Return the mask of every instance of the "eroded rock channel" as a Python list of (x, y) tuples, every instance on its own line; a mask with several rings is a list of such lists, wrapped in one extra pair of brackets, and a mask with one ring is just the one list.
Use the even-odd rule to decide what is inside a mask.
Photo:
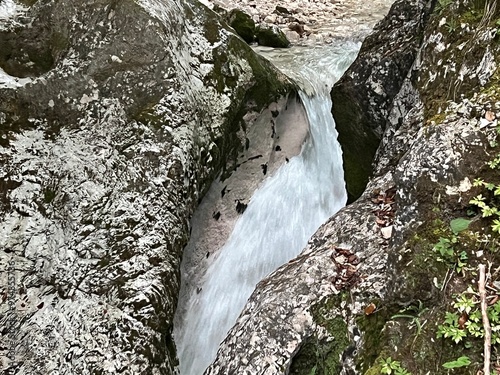
[[(208, 7), (193, 0), (0, 0), (0, 367), (7, 374), (179, 374), (296, 374), (378, 374), (389, 371), (404, 374), (476, 374), (487, 365), (498, 372), (500, 230), (498, 123), (500, 116), (499, 44), (500, 7), (495, 0), (397, 0), (382, 22), (391, 2), (296, 0), (274, 6), (259, 0), (205, 2)], [(225, 13), (249, 12), (245, 19), (258, 24), (244, 39), (251, 43), (258, 28), (291, 38), (293, 48), (255, 51), (229, 27)], [(486, 297), (492, 328), (492, 363), (483, 363), (484, 328), (479, 322), (478, 266), (486, 266)], [(333, 124), (318, 132), (317, 125), (332, 114), (336, 122), (344, 160), (336, 164)], [(338, 76), (355, 57), (355, 61), (333, 88), (325, 77)], [(212, 342), (191, 345), (199, 336)], [(228, 295), (234, 288), (239, 292), (235, 301)], [(182, 257), (184, 270), (182, 291), (180, 271)], [(195, 320), (210, 315), (215, 321)], [(347, 196), (352, 203), (341, 208)]]

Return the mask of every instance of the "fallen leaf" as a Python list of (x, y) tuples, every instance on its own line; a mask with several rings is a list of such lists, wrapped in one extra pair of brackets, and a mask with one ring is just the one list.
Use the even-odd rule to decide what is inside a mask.
[(354, 265), (357, 265), (359, 262), (359, 260), (357, 256), (353, 254), (351, 254), (348, 258), (348, 262)]
[(346, 273), (346, 274), (349, 278), (354, 274), (357, 272), (357, 268), (353, 266), (348, 266)]
[(464, 312), (463, 312), (461, 316), (459, 317), (458, 321), (458, 325), (460, 329), (464, 329), (465, 328), (465, 324), (468, 320), (468, 314)]
[(365, 315), (370, 315), (374, 313), (376, 309), (376, 305), (373, 303), (371, 303), (364, 309)]

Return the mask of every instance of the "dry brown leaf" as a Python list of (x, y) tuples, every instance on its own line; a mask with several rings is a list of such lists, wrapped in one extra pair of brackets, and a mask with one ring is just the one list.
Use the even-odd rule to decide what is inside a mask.
[(464, 312), (463, 312), (459, 318), (458, 320), (458, 324), (459, 328), (463, 330), (465, 328), (465, 324), (468, 320), (468, 314)]
[(373, 303), (371, 303), (364, 309), (365, 315), (370, 315), (374, 313), (376, 309), (376, 305)]

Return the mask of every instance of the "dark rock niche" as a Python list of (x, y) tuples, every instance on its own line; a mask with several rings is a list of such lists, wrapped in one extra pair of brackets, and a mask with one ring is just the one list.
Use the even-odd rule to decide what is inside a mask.
[(339, 141), (342, 147), (346, 183), (348, 194), (348, 203), (352, 203), (362, 194), (373, 171), (373, 160), (386, 126), (393, 99), (399, 91), (413, 63), (422, 40), (423, 32), (431, 10), (433, 1), (396, 1), (386, 18), (375, 27), (373, 33), (366, 38), (356, 60), (345, 74), (334, 86), (331, 92), (333, 106), (332, 111), (339, 134)]

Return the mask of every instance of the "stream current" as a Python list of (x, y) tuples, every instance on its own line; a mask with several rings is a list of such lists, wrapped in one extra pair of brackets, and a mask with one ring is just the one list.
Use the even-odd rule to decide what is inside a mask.
[(235, 322), (257, 283), (270, 273), (299, 254), (319, 226), (346, 204), (347, 199), (342, 164), (342, 152), (337, 140), (337, 133), (331, 111), (330, 89), (354, 60), (361, 44), (352, 42), (340, 42), (335, 45), (316, 47), (294, 47), (284, 50), (259, 49), (260, 53), (271, 61), (286, 74), (298, 82), (301, 88), (300, 97), (305, 108), (310, 126), (310, 134), (298, 156), (292, 158), (273, 175), (266, 179), (252, 197), (247, 208), (238, 220), (228, 240), (220, 250), (218, 257), (210, 264), (206, 272), (201, 290), (193, 292), (188, 298), (186, 315), (176, 318), (180, 323), (173, 330), (179, 358), (181, 375), (201, 375), (215, 358), (218, 346)]

